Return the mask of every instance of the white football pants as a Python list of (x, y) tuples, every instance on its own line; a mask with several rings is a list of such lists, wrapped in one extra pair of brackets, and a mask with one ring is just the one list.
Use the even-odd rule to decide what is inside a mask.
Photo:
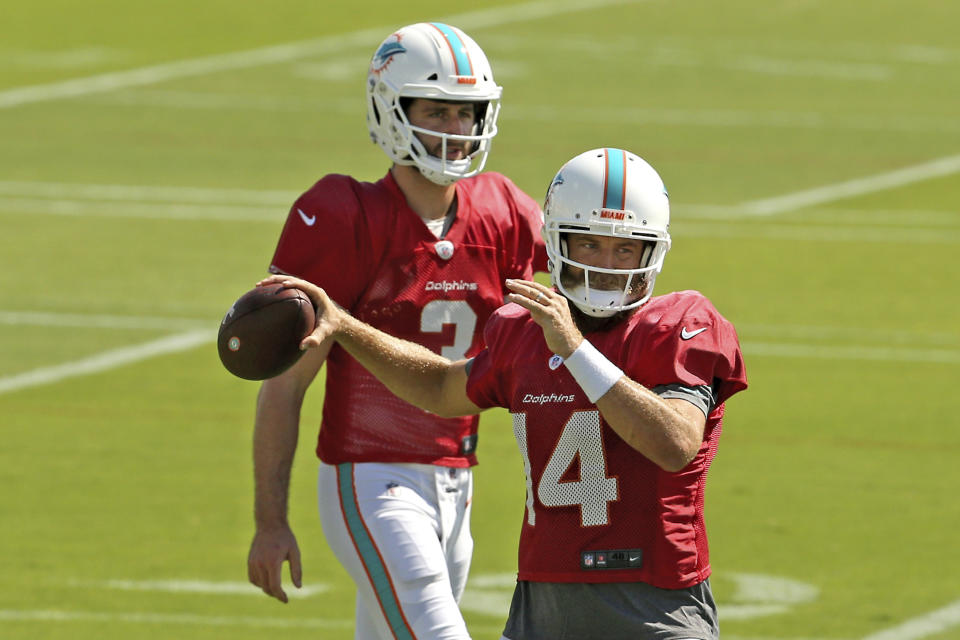
[(336, 466), (321, 463), (318, 484), (319, 508), (323, 531), (330, 546), (357, 586), (355, 640), (468, 640), (470, 636), (457, 604), (466, 584), (473, 546), (469, 525), (472, 494), (472, 471), (468, 468), (451, 468), (420, 464), (346, 463)]

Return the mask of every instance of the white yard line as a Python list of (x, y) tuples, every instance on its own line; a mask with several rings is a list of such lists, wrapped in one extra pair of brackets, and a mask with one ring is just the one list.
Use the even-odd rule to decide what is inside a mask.
[[(353, 47), (362, 47), (370, 50), (398, 25), (365, 29), (304, 41), (184, 60), (40, 85), (29, 86), (0, 91), (0, 108), (9, 108), (29, 104), (106, 92), (128, 87), (144, 86), (175, 79), (199, 76), (226, 71), (287, 62), (330, 53), (342, 54), (344, 50)], [(484, 28), (539, 19), (565, 13), (590, 10), (611, 5), (635, 3), (639, 0), (594, 0), (590, 2), (575, 0), (548, 0), (509, 6), (504, 6), (453, 15), (442, 19), (467, 30)]]
[(91, 184), (71, 183), (14, 181), (0, 181), (0, 196), (78, 200), (142, 202), (209, 204), (266, 205), (288, 204), (297, 194), (292, 191), (227, 188)]
[(925, 245), (951, 245), (960, 244), (960, 231), (952, 229), (912, 227), (904, 229), (890, 226), (874, 228), (868, 225), (859, 226), (838, 226), (824, 222), (816, 224), (761, 224), (742, 221), (719, 224), (715, 223), (677, 223), (675, 227), (671, 227), (671, 234), (676, 237), (727, 238), (760, 238), (764, 239), (826, 243), (887, 243)]
[[(296, 193), (277, 190), (259, 191), (245, 189), (79, 184), (12, 181), (0, 181), (0, 208), (58, 215), (92, 215), (187, 219), (221, 219), (277, 220)], [(892, 171), (791, 193), (771, 198), (757, 199), (730, 206), (674, 205), (680, 211), (688, 210), (694, 218), (722, 220), (739, 217), (769, 217), (786, 212), (886, 190), (960, 173), (960, 154)], [(913, 241), (919, 243), (955, 243), (957, 239), (949, 234), (926, 234), (921, 230), (913, 230)], [(815, 240), (823, 239), (816, 230), (756, 231), (801, 239), (813, 232)], [(865, 239), (861, 230), (852, 230), (853, 235), (838, 233), (835, 225), (830, 225), (833, 230), (828, 239), (838, 240)], [(878, 228), (876, 241), (887, 241), (888, 232)], [(942, 212), (934, 212), (940, 214), (939, 225), (951, 223)], [(912, 240), (899, 230), (896, 237)], [(687, 225), (687, 233), (696, 233), (695, 228)], [(711, 229), (709, 233), (722, 233), (723, 229)], [(887, 217), (896, 212), (886, 212)]]
[[(0, 621), (54, 623), (67, 623), (71, 622), (109, 624), (142, 624), (166, 626), (170, 625), (212, 627), (246, 627), (276, 629), (291, 629), (348, 630), (354, 627), (354, 619), (297, 618), (282, 618), (262, 616), (214, 616), (194, 614), (135, 612), (105, 612), (46, 609), (24, 610), (0, 609)], [(470, 628), (476, 633), (492, 636), (500, 633), (503, 626), (475, 625)], [(765, 640), (753, 638), (748, 640)]]
[(862, 640), (917, 640), (941, 633), (953, 628), (960, 626), (960, 599), (949, 605), (921, 616), (913, 618), (895, 627), (865, 636)]
[[(178, 334), (139, 345), (109, 351), (87, 358), (0, 378), (0, 395), (6, 393), (57, 382), (65, 379), (102, 372), (157, 356), (188, 350), (215, 340), (215, 333), (211, 330), (198, 330)], [(858, 346), (830, 346), (790, 343), (752, 342), (743, 342), (743, 350), (747, 356), (885, 362), (902, 362), (942, 364), (960, 364), (960, 349), (928, 349)]]
[(149, 316), (122, 316), (95, 314), (81, 314), (0, 310), (0, 324), (30, 326), (53, 326), (58, 327), (126, 329), (135, 330), (153, 329), (158, 330), (178, 330), (201, 329), (205, 321), (197, 319)]
[(895, 188), (960, 172), (960, 154), (941, 158), (928, 162), (892, 171), (815, 188), (800, 191), (772, 198), (753, 200), (742, 203), (738, 208), (744, 213), (760, 216), (768, 216), (811, 206)]
[[(852, 131), (872, 131), (886, 133), (935, 133), (943, 135), (960, 132), (960, 124), (956, 119), (918, 114), (900, 114), (880, 115), (861, 113), (854, 116), (844, 116), (814, 111), (801, 112), (780, 110), (712, 109), (662, 109), (631, 107), (579, 105), (541, 105), (531, 106), (511, 103), (509, 113), (510, 119), (540, 122), (547, 119), (567, 122), (600, 121), (612, 124), (619, 122), (633, 126), (645, 124), (723, 128), (771, 128)], [(268, 96), (220, 92), (132, 88), (91, 96), (87, 99), (101, 105), (121, 108), (140, 107), (200, 110), (264, 111), (274, 113), (323, 113), (356, 114), (358, 101), (353, 98), (316, 100), (297, 95), (272, 94)], [(300, 75), (311, 73), (325, 81), (330, 81), (329, 75), (337, 74), (336, 82), (346, 73), (349, 77), (355, 76), (356, 62), (345, 62), (343, 57), (331, 57), (324, 63), (305, 62), (295, 73)], [(513, 81), (534, 72), (522, 63), (498, 62), (498, 79), (508, 77)]]
[[(174, 593), (197, 593), (219, 595), (243, 595), (263, 597), (262, 590), (248, 582), (193, 580), (133, 580), (113, 579), (102, 582), (91, 582), (77, 581), (71, 585), (83, 588), (98, 587), (123, 591), (140, 591)], [(329, 584), (319, 583), (312, 585), (305, 585), (300, 588), (289, 588), (285, 590), (290, 598), (306, 598), (329, 591), (333, 588)]]
[(960, 349), (924, 349), (892, 347), (850, 346), (833, 346), (787, 343), (753, 342), (748, 341), (743, 343), (743, 351), (748, 356), (761, 356), (785, 358), (808, 358), (832, 360), (844, 360), (884, 362), (902, 362), (944, 364), (960, 364)]
[(0, 613), (0, 621), (123, 623), (139, 624), (226, 627), (234, 626), (268, 628), (349, 629), (353, 627), (354, 621), (350, 619), (331, 619), (309, 618), (300, 619), (259, 616), (210, 616), (191, 614), (174, 614), (139, 612), (110, 612), (76, 611), (44, 609), (38, 610), (16, 610), (2, 609)]
[(98, 373), (157, 356), (187, 350), (215, 340), (216, 336), (214, 329), (208, 330), (194, 330), (169, 336), (138, 345), (106, 351), (90, 357), (47, 367), (43, 367), (22, 373), (0, 378), (0, 395), (6, 393), (57, 382), (65, 379)]
[(75, 216), (157, 220), (176, 220), (200, 222), (206, 221), (255, 222), (268, 222), (281, 225), (296, 196), (291, 194), (286, 204), (273, 206), (191, 204), (185, 203), (127, 202), (37, 198), (33, 199), (0, 197), (0, 211), (59, 216)]

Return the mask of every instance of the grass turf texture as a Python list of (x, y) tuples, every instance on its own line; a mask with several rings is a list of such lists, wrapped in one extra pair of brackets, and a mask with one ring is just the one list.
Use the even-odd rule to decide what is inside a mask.
[[(630, 2), (489, 21), (497, 6), (481, 6), (484, 24), (458, 23), (483, 46), (505, 91), (501, 127), (488, 168), (504, 172), (539, 200), (558, 165), (587, 148), (607, 145), (627, 147), (658, 167), (672, 195), (674, 241), (657, 292), (693, 287), (706, 293), (740, 329), (752, 387), (730, 402), (724, 437), (708, 483), (707, 518), (725, 638), (858, 640), (957, 602), (958, 426), (949, 388), (960, 362), (960, 310), (954, 290), (960, 207), (957, 173), (757, 218), (741, 204), (882, 173), (959, 154), (957, 6), (927, 0), (906, 6), (896, 2)], [(261, 595), (233, 592), (246, 580), (245, 557), (252, 532), (250, 436), (256, 385), (230, 378), (218, 364), (213, 341), (221, 313), (264, 272), (290, 200), (328, 171), (377, 180), (388, 165), (366, 137), (362, 91), (366, 62), (378, 42), (398, 25), (459, 15), (458, 8), (437, 3), (368, 3), (363, 10), (305, 2), (205, 2), (196, 3), (44, 2), (6, 6), (0, 26), (0, 95), (22, 87), (372, 29), (374, 34), (326, 53), (0, 109), (0, 380), (196, 329), (209, 329), (210, 344), (55, 383), (0, 393), (0, 515), (0, 636), (7, 638), (254, 638), (272, 630), (291, 638), (352, 638), (353, 586), (325, 546), (316, 513), (313, 447), (322, 398), (318, 383), (307, 402), (292, 486), (291, 517), (303, 551), (306, 585), (326, 589), (282, 606)], [(474, 512), (475, 557), (465, 616), (475, 638), (498, 637), (510, 590), (494, 577), (515, 572), (516, 540), (524, 499), (521, 467), (505, 412), (490, 412), (483, 418)], [(743, 595), (735, 578), (754, 573), (799, 582), (814, 590), (766, 616), (722, 614), (781, 603), (777, 593)], [(175, 189), (123, 195), (90, 184)], [(920, 636), (944, 640), (960, 633), (954, 626)], [(85, 185), (63, 196), (50, 183)], [(102, 326), (102, 316), (124, 319), (123, 326)], [(505, 17), (517, 5), (498, 2)]]

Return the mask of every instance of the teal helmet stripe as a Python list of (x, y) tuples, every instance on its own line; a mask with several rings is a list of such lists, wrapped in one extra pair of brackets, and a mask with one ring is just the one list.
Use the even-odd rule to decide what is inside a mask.
[(454, 29), (447, 25), (442, 23), (429, 23), (435, 28), (442, 33), (448, 43), (456, 65), (458, 76), (474, 76), (471, 62), (466, 52), (466, 46)]
[(604, 148), (605, 162), (604, 193), (603, 208), (622, 210), (625, 205), (625, 192), (626, 152), (620, 149)]
[(404, 616), (387, 569), (364, 523), (359, 508), (353, 484), (353, 463), (344, 463), (337, 466), (338, 488), (343, 512), (348, 530), (368, 575), (385, 618), (395, 638), (399, 640), (416, 640)]

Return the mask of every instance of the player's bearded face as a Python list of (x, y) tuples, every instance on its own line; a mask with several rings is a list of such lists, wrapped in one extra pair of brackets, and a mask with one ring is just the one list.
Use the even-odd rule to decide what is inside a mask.
[[(568, 259), (594, 269), (580, 267), (564, 262), (559, 277), (562, 287), (580, 298), (606, 300), (606, 305), (611, 299), (630, 303), (645, 296), (651, 283), (648, 274), (611, 273), (595, 270), (634, 270), (640, 267), (644, 257), (652, 248), (643, 240), (582, 233), (567, 233), (563, 239), (563, 252)], [(626, 310), (604, 318), (593, 317), (581, 312), (575, 305), (571, 305), (574, 319), (579, 329), (584, 333), (605, 330), (636, 310)], [(614, 292), (613, 296), (596, 294), (596, 292)]]
[[(591, 271), (589, 277), (589, 285), (591, 289), (606, 291), (623, 291), (627, 284), (629, 276), (622, 274), (610, 274)], [(567, 288), (572, 288), (585, 284), (584, 269), (565, 264), (561, 273), (561, 283)], [(627, 296), (628, 301), (637, 299), (646, 293), (648, 278), (644, 274), (633, 276)]]
[[(566, 256), (571, 260), (586, 265), (606, 269), (635, 269), (639, 267), (648, 244), (641, 240), (580, 233), (567, 233), (564, 239)], [(627, 299), (637, 299), (646, 292), (648, 281), (646, 275), (635, 275), (631, 278), (626, 274), (613, 274), (591, 270), (585, 275), (585, 269), (568, 264), (564, 264), (561, 274), (561, 282), (565, 288), (572, 288), (583, 285), (595, 290), (610, 291), (623, 291), (629, 285)]]
[[(620, 321), (636, 312), (637, 308), (621, 311), (609, 317), (594, 317), (586, 314), (575, 305), (571, 303), (569, 307), (575, 324), (581, 333), (586, 334), (607, 330), (617, 325)], [(621, 292), (626, 285), (627, 275), (603, 274), (591, 272), (590, 283), (591, 288), (597, 290), (605, 290)], [(561, 282), (564, 287), (571, 289), (584, 284), (584, 270), (565, 264), (561, 272)], [(644, 295), (648, 286), (648, 280), (646, 276), (634, 276), (627, 296), (627, 300), (634, 300)]]
[[(414, 126), (449, 135), (472, 135), (476, 126), (476, 105), (472, 103), (440, 101), (424, 99), (413, 99), (407, 110), (408, 121)], [(452, 161), (465, 159), (472, 150), (472, 143), (465, 141), (447, 139), (445, 143), (443, 137), (431, 135), (414, 133), (431, 156)]]

